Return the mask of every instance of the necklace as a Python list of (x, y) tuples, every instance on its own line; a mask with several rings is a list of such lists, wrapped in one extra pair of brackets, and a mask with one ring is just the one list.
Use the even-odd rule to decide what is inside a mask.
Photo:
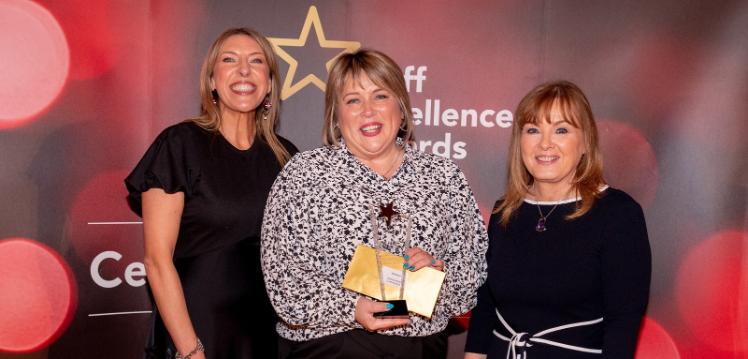
[(394, 171), (398, 168), (398, 164), (400, 163), (400, 159), (403, 154), (404, 156), (404, 151), (399, 153), (399, 150), (393, 162), (390, 166), (388, 170), (382, 174), (382, 178), (383, 177), (388, 180), (394, 175)]
[(547, 230), (546, 225), (546, 221), (548, 217), (555, 210), (559, 203), (557, 202), (553, 207), (547, 214), (543, 214), (539, 204), (536, 203), (537, 208), (540, 216), (537, 223), (535, 228), (536, 232), (543, 232)]

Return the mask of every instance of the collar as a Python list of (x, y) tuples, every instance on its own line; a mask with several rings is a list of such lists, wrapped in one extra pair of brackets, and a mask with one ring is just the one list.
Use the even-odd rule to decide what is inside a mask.
[[(524, 198), (524, 202), (535, 205), (551, 205), (566, 204), (576, 202), (581, 200), (581, 196), (572, 197), (556, 201), (538, 201), (527, 198)], [(602, 192), (609, 188), (609, 185), (605, 184), (598, 189), (598, 193)]]

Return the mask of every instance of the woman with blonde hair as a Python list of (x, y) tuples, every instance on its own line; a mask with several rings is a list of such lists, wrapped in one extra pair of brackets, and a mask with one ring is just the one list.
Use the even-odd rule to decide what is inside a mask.
[[(400, 67), (385, 54), (372, 50), (360, 50), (354, 53), (341, 55), (332, 66), (328, 79), (325, 104), (324, 147), (296, 155), (283, 170), (274, 184), (267, 206), (262, 235), (262, 264), (270, 298), (281, 320), (277, 326), (280, 338), (280, 358), (381, 358), (446, 358), (447, 340), (444, 330), (450, 318), (466, 312), (475, 305), (477, 287), (484, 281), (486, 234), (480, 213), (464, 175), (451, 160), (416, 151), (411, 145), (414, 125), (409, 99)], [(404, 270), (417, 271), (430, 267), (444, 272), (446, 276), (431, 318), (406, 312), (399, 316), (386, 315), (393, 307), (342, 287), (344, 276), (358, 244), (405, 256)]]
[(623, 191), (609, 187), (604, 181), (596, 124), (587, 98), (577, 86), (567, 81), (557, 81), (540, 85), (528, 93), (518, 105), (509, 149), (508, 180), (504, 197), (498, 201), (489, 223), (488, 279), (478, 292), (478, 304), (472, 315), (466, 347), (466, 359), (483, 358), (633, 358), (640, 324), (647, 306), (651, 269), (651, 258), (645, 222), (641, 207)]
[(297, 150), (291, 143), (276, 134), (280, 101), (280, 89), (276, 59), (269, 41), (253, 29), (233, 28), (222, 33), (211, 46), (202, 66), (200, 79), (201, 113), (199, 117), (169, 127), (160, 134), (126, 180), (131, 206), (143, 219), (147, 278), (155, 305), (151, 332), (146, 350), (147, 358), (231, 359), (267, 358), (276, 356), (275, 314), (268, 301), (260, 268), (259, 241), (264, 206), (270, 188), (280, 170)]

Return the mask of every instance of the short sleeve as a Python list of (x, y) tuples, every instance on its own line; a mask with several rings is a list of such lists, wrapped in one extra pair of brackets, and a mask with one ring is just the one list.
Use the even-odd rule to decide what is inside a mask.
[(142, 158), (125, 180), (125, 184), (129, 193), (127, 199), (131, 209), (137, 214), (142, 217), (142, 193), (152, 188), (160, 188), (169, 193), (184, 192), (189, 195), (194, 178), (194, 170), (190, 168), (185, 151), (188, 147), (185, 141), (188, 134), (178, 130), (178, 125), (166, 129), (160, 134), (146, 152)]

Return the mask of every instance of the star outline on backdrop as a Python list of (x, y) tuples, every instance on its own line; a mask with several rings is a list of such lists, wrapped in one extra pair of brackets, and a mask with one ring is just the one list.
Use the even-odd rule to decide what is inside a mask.
[(325, 91), (326, 83), (314, 74), (310, 73), (294, 84), (293, 82), (298, 66), (298, 61), (286, 51), (282, 49), (283, 46), (300, 47), (305, 47), (312, 27), (313, 26), (320, 48), (339, 48), (343, 50), (325, 63), (326, 70), (329, 71), (333, 63), (337, 57), (347, 52), (353, 52), (361, 47), (360, 41), (326, 40), (322, 24), (316, 6), (310, 6), (301, 31), (298, 38), (279, 38), (269, 37), (268, 39), (271, 43), (276, 54), (281, 58), (288, 63), (289, 67), (284, 79), (281, 92), (281, 99), (285, 100), (308, 85), (312, 84), (318, 87), (321, 91)]

